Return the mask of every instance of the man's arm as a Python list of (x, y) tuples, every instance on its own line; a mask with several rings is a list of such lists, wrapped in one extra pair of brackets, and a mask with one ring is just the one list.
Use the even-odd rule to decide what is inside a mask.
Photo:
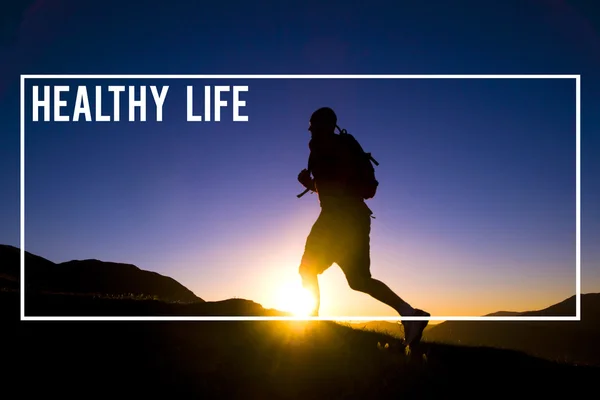
[(307, 189), (311, 191), (315, 192), (316, 190), (315, 182), (310, 173), (311, 172), (306, 169), (304, 169), (299, 173), (298, 177), (298, 181)]

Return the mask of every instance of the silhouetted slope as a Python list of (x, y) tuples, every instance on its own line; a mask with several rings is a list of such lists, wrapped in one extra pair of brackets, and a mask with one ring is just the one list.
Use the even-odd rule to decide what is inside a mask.
[(486, 315), (489, 316), (500, 316), (505, 317), (512, 316), (516, 316), (520, 314), (519, 312), (509, 311), (500, 311), (492, 313)]
[[(491, 346), (524, 351), (530, 354), (550, 359), (554, 359), (580, 363), (588, 363), (600, 365), (600, 293), (582, 294), (582, 321), (525, 321), (521, 322), (501, 321), (447, 321), (431, 328), (424, 335), (424, 340), (437, 342), (476, 346)], [(567, 316), (575, 314), (575, 296), (542, 310), (525, 312), (511, 313), (518, 316)]]
[[(4, 274), (18, 279), (20, 276), (20, 249), (9, 245), (0, 245), (0, 274)], [(33, 254), (26, 251), (25, 254), (25, 262), (26, 266), (31, 266), (31, 268), (50, 268), (56, 264), (42, 257)]]
[[(520, 316), (576, 316), (576, 296), (571, 296), (561, 302), (541, 310), (521, 312), (516, 314)], [(587, 309), (597, 315), (598, 311), (600, 311), (600, 294), (591, 293), (582, 295), (582, 306), (584, 302)], [(600, 320), (595, 319), (596, 324), (600, 323)], [(588, 322), (592, 323), (592, 320), (585, 320)]]
[[(404, 333), (402, 324), (398, 322), (378, 321), (366, 321), (368, 322), (363, 322), (341, 323), (342, 325), (350, 327), (355, 329), (359, 329), (373, 332), (377, 332), (392, 336), (398, 338), (404, 338)], [(434, 325), (427, 325), (426, 330), (431, 329)]]
[[(352, 329), (328, 322), (173, 322), (153, 323), (135, 322), (99, 323), (45, 322), (18, 322), (18, 292), (0, 292), (0, 309), (4, 342), (14, 344), (3, 349), (2, 365), (8, 367), (2, 374), (4, 391), (39, 397), (38, 390), (46, 397), (77, 398), (87, 397), (126, 398), (207, 398), (272, 399), (365, 399), (428, 398), (454, 395), (478, 397), (491, 389), (495, 395), (525, 396), (534, 394), (538, 397), (555, 395), (558, 390), (567, 389), (570, 396), (596, 387), (597, 370), (552, 363), (511, 351), (424, 343), (427, 362), (419, 355), (408, 358), (397, 340), (385, 335)], [(533, 368), (543, 369), (543, 383), (532, 378)], [(126, 309), (131, 301), (103, 299), (120, 304)], [(388, 350), (378, 350), (377, 342), (392, 344)], [(61, 296), (67, 301), (78, 302), (77, 296)], [(35, 384), (22, 385), (23, 381)]]
[[(75, 260), (57, 264), (36, 255), (26, 252), (25, 263), (25, 272), (26, 294), (42, 291), (61, 293), (92, 294), (120, 296), (125, 295), (156, 297), (166, 301), (197, 302), (204, 301), (191, 291), (172, 278), (150, 271), (143, 270), (133, 265), (95, 260)], [(0, 245), (0, 274), (7, 277), (0, 283), (7, 282), (10, 288), (20, 281), (20, 249), (11, 246)]]
[(373, 332), (377, 332), (386, 334), (394, 337), (401, 338), (403, 337), (403, 329), (401, 324), (392, 322), (382, 321), (369, 321), (365, 322), (347, 323), (342, 325), (351, 327), (355, 329), (359, 329)]
[(241, 299), (231, 299), (210, 302), (202, 301), (188, 303), (126, 297), (125, 298), (115, 297), (63, 294), (52, 294), (35, 292), (27, 295), (25, 304), (27, 316), (84, 316), (93, 317), (98, 316), (102, 317), (153, 316), (287, 316), (291, 314), (276, 310), (266, 309), (259, 304), (249, 300)]

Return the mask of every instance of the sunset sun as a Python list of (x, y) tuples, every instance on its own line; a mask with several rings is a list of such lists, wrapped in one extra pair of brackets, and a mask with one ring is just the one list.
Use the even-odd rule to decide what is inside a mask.
[(298, 281), (284, 284), (279, 287), (275, 302), (275, 306), (278, 310), (291, 313), (297, 317), (309, 317), (314, 308), (316, 303), (314, 297), (306, 290), (302, 286)]

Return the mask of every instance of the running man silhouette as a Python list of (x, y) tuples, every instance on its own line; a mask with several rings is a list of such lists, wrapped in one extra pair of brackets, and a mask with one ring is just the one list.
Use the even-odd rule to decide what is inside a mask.
[[(364, 196), (358, 195), (354, 179), (358, 168), (356, 159), (342, 143), (341, 135), (334, 132), (337, 125), (337, 116), (331, 108), (325, 106), (315, 111), (311, 116), (308, 129), (312, 136), (309, 144), (310, 154), (307, 168), (299, 173), (298, 180), (306, 189), (317, 193), (321, 208), (320, 213), (307, 238), (299, 269), (303, 286), (313, 294), (316, 304), (311, 316), (318, 316), (320, 304), (320, 295), (318, 276), (335, 263), (341, 268), (351, 289), (365, 293), (391, 307), (402, 316), (431, 316), (427, 312), (411, 306), (392, 291), (387, 285), (371, 276), (370, 267), (370, 237), (372, 212), (365, 202)], [(402, 321), (404, 328), (406, 345), (418, 344), (428, 322), (429, 321)]]

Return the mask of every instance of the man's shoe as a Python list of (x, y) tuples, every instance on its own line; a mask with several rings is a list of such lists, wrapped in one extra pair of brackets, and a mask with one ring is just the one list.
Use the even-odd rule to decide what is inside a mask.
[[(420, 320), (410, 320), (406, 321), (402, 321), (404, 328), (404, 339), (405, 345), (410, 346), (414, 346), (418, 345), (421, 339), (424, 330), (428, 324), (429, 320), (418, 321)], [(415, 309), (415, 313), (410, 316), (419, 317), (430, 317), (430, 314), (424, 311), (419, 309)]]

